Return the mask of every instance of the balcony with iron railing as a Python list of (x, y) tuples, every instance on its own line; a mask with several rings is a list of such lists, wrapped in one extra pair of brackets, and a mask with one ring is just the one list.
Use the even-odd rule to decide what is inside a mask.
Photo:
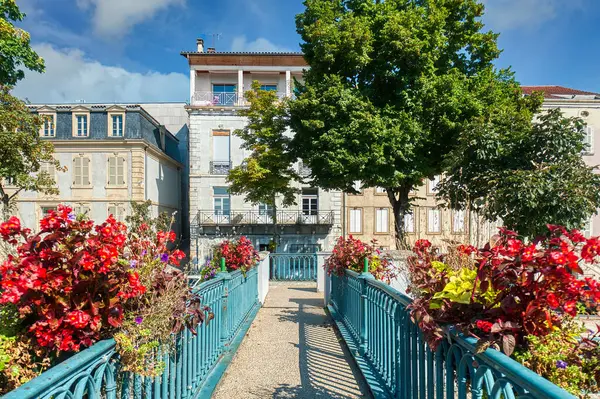
[[(332, 225), (334, 221), (334, 211), (313, 211), (291, 210), (266, 211), (258, 210), (232, 210), (226, 211), (204, 210), (199, 210), (195, 219), (195, 224), (200, 226), (219, 225), (225, 226), (230, 225), (270, 225), (274, 224), (283, 225)], [(276, 214), (276, 218), (272, 217)]]
[(227, 175), (231, 169), (232, 165), (230, 161), (210, 161), (209, 166), (209, 170), (211, 175)]
[[(244, 96), (238, 92), (231, 92), (223, 93), (225, 92), (202, 91), (196, 91), (191, 99), (191, 106), (210, 107), (214, 106), (235, 107), (245, 107), (249, 105)], [(281, 99), (286, 97), (286, 92), (276, 92), (277, 97)]]

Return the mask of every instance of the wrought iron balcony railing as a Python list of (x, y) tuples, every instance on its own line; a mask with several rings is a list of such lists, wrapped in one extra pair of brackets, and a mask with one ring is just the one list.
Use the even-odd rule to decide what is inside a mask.
[[(191, 105), (196, 106), (215, 106), (238, 107), (244, 107), (249, 105), (244, 96), (237, 92), (231, 92), (227, 93), (208, 91), (196, 91), (191, 100)], [(277, 92), (277, 98), (283, 98), (286, 96), (285, 92)]]
[(210, 174), (215, 175), (227, 175), (231, 169), (231, 162), (229, 161), (210, 161), (209, 167), (210, 169)]
[(210, 225), (269, 225), (273, 224), (284, 225), (332, 225), (334, 221), (334, 215), (333, 211), (318, 211), (306, 212), (299, 210), (279, 210), (275, 213), (277, 217), (274, 219), (274, 213), (269, 211), (251, 210), (232, 210), (228, 211), (200, 210), (195, 220), (196, 224), (201, 226)]

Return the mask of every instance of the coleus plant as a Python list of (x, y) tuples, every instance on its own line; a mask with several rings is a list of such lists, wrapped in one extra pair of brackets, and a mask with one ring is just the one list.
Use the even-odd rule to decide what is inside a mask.
[(525, 335), (544, 336), (560, 326), (565, 317), (577, 316), (577, 304), (581, 303), (592, 309), (598, 309), (600, 301), (600, 284), (592, 278), (580, 278), (583, 263), (595, 261), (600, 251), (600, 242), (598, 237), (587, 239), (577, 230), (569, 231), (559, 226), (549, 226), (549, 234), (528, 244), (519, 239), (516, 233), (505, 229), (481, 250), (462, 244), (446, 255), (438, 255), (427, 240), (419, 240), (414, 247), (415, 256), (409, 259), (409, 270), (412, 282), (410, 289), (416, 298), (410, 306), (411, 316), (423, 332), (431, 348), (435, 349), (444, 336), (444, 326), (453, 325), (460, 331), (478, 337), (480, 351), (493, 344), (500, 346), (507, 355), (511, 355), (517, 345), (522, 345)]

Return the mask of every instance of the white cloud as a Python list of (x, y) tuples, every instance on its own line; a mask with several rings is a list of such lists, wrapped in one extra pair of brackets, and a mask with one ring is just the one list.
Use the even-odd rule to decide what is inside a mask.
[(76, 3), (81, 9), (93, 11), (92, 22), (94, 33), (105, 38), (120, 38), (127, 34), (133, 26), (137, 24), (153, 17), (159, 12), (171, 6), (183, 6), (186, 0), (77, 0)]
[(583, 8), (585, 0), (482, 0), (486, 8), (484, 21), (491, 26), (494, 30), (499, 31), (522, 28), (536, 28), (549, 21), (553, 20), (563, 13), (577, 9)]
[(73, 49), (59, 50), (49, 44), (40, 44), (33, 47), (46, 61), (46, 72), (42, 74), (31, 72), (26, 73), (26, 77), (14, 88), (14, 94), (19, 97), (37, 103), (57, 103), (84, 100), (89, 103), (96, 102), (142, 102), (165, 101), (185, 101), (189, 90), (189, 81), (186, 75), (179, 73), (172, 73), (164, 74), (153, 71), (144, 73), (132, 72), (120, 67), (103, 65), (97, 61), (86, 58), (85, 54), (81, 50)]
[(253, 41), (248, 42), (246, 36), (242, 35), (243, 36), (238, 36), (233, 39), (231, 47), (231, 51), (238, 52), (244, 51), (247, 52), (287, 52), (292, 51), (287, 48), (282, 46), (279, 46), (264, 38), (259, 38)]

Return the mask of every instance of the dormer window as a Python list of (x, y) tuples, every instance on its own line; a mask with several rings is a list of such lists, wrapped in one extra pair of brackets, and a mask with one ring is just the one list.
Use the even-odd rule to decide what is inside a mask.
[(72, 136), (80, 138), (89, 137), (90, 133), (90, 111), (88, 108), (81, 106), (77, 106), (72, 109)]
[(55, 110), (49, 107), (43, 107), (38, 109), (38, 113), (42, 120), (42, 124), (40, 128), (40, 137), (47, 137), (51, 138), (56, 136), (56, 114)]
[(121, 107), (117, 106), (113, 106), (108, 109), (108, 137), (124, 137), (125, 127), (125, 109)]
[(77, 136), (80, 137), (87, 137), (88, 135), (88, 115), (76, 115), (77, 127), (76, 125), (77, 132)]

